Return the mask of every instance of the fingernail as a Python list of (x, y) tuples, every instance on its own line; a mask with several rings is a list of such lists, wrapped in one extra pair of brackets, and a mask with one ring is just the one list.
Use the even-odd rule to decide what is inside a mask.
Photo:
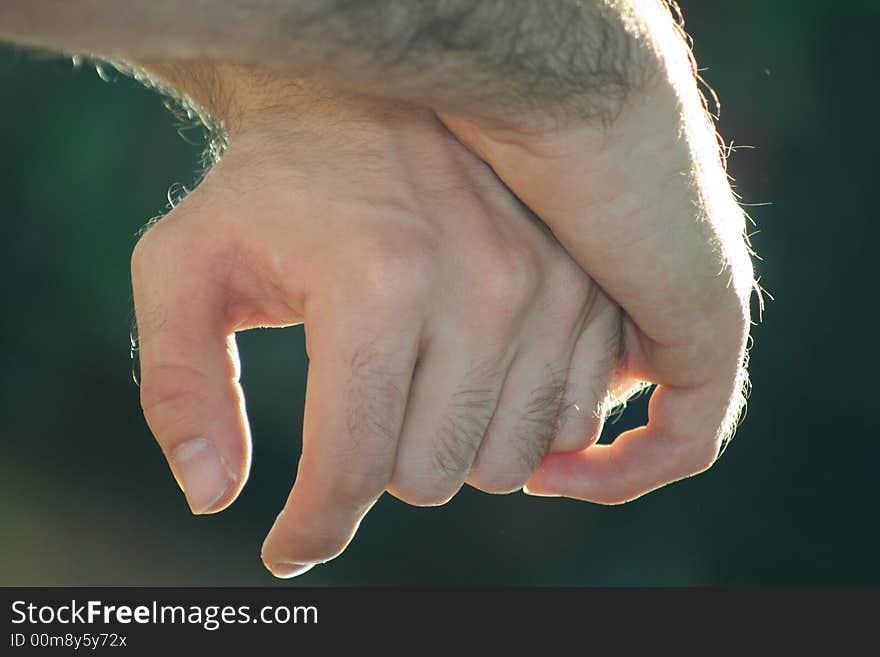
[(536, 491), (529, 488), (525, 486), (522, 488), (522, 492), (527, 495), (538, 497), (560, 497), (560, 495), (558, 494), (543, 492)]
[(301, 564), (286, 562), (276, 562), (278, 563), (267, 564), (267, 567), (274, 576), (279, 578), (286, 579), (292, 578), (304, 574), (313, 568), (317, 564)]
[(184, 493), (193, 514), (203, 514), (209, 512), (219, 499), (223, 497), (233, 484), (233, 479), (228, 468), (212, 442), (204, 438), (195, 438), (181, 444), (171, 453), (170, 463), (173, 474)]

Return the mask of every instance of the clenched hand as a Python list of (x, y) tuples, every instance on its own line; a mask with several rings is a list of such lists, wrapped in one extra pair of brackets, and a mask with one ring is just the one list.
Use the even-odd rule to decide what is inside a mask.
[(132, 263), (135, 308), (139, 328), (143, 410), (194, 513), (216, 512), (231, 504), (244, 484), (249, 470), (250, 441), (234, 337), (236, 330), (305, 323), (309, 367), (302, 453), (293, 491), (263, 545), (264, 563), (279, 577), (293, 576), (342, 552), (371, 505), (386, 490), (409, 503), (434, 506), (451, 498), (465, 481), (488, 492), (511, 492), (524, 486), (548, 450), (578, 452), (597, 440), (607, 391), (623, 396), (636, 382), (622, 369), (622, 313), (569, 256), (542, 223), (506, 189), (489, 168), (454, 139), (429, 110), (342, 97), (323, 89), (302, 86), (287, 89), (285, 105), (260, 105), (263, 92), (238, 92), (241, 110), (230, 150), (195, 191), (140, 239)]

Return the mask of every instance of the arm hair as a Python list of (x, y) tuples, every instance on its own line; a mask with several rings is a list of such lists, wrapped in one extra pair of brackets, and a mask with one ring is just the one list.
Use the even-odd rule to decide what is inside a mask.
[(460, 111), (492, 117), (563, 111), (581, 118), (608, 120), (615, 113), (630, 92), (655, 74), (657, 58), (647, 30), (640, 22), (641, 8), (664, 0), (191, 0), (182, 3), (174, 0), (5, 0), (0, 3), (0, 39), (62, 52), (89, 54), (113, 60), (172, 62), (212, 61), (264, 67), (290, 75), (317, 76), (347, 90), (428, 104), (443, 111)]

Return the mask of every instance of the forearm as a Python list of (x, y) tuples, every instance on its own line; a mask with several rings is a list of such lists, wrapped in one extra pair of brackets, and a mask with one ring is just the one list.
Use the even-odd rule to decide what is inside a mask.
[(112, 0), (4, 0), (0, 5), (0, 37), (24, 45), (140, 62), (224, 62), (273, 69), (287, 76), (315, 76), (345, 90), (425, 103), (440, 109), (491, 115), (543, 112), (562, 107), (582, 116), (608, 113), (652, 72), (656, 45), (649, 37), (648, 15), (659, 16), (662, 0), (447, 0), (441, 3), (404, 0), (198, 0), (182, 3), (172, 0), (134, 0), (123, 4)]

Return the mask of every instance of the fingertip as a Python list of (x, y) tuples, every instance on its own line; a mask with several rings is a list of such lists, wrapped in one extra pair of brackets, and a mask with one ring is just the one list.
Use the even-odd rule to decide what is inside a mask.
[(291, 579), (305, 574), (317, 565), (316, 563), (300, 564), (289, 562), (280, 562), (268, 563), (264, 561), (264, 565), (269, 572), (275, 577), (279, 579)]
[(351, 523), (331, 523), (334, 513), (333, 509), (301, 504), (298, 498), (286, 506), (278, 515), (263, 541), (261, 549), (261, 558), (266, 568), (277, 577), (284, 578), (294, 577), (304, 572), (303, 568), (332, 560), (344, 550), (357, 528), (357, 523), (352, 528)]
[(226, 508), (235, 500), (243, 482), (229, 465), (211, 440), (201, 437), (188, 440), (177, 446), (171, 453), (168, 460), (173, 474), (193, 514), (200, 515), (216, 513)]

